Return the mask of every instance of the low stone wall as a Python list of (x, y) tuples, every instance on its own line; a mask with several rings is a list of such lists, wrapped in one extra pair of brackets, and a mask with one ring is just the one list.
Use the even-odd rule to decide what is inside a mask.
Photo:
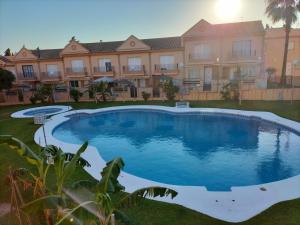
[[(242, 100), (254, 100), (277, 101), (283, 101), (300, 100), (300, 88), (295, 88), (293, 89), (260, 89), (242, 90)], [(189, 101), (201, 101), (218, 100), (222, 100), (221, 96), (219, 92), (210, 92), (192, 91), (187, 95), (177, 96), (177, 99)], [(6, 101), (0, 102), (0, 106), (3, 105), (31, 104), (29, 98), (32, 96), (32, 92), (28, 91), (29, 92), (24, 92), (24, 102), (20, 102), (17, 95), (7, 95), (5, 94), (1, 97)], [(135, 99), (130, 97), (130, 91), (124, 92), (119, 92), (115, 100), (118, 101), (132, 101), (143, 100), (141, 93), (144, 89), (138, 90), (138, 95)], [(67, 92), (55, 92), (55, 102), (63, 102), (72, 101)], [(85, 102), (90, 101), (94, 101), (94, 99), (89, 99), (87, 93), (79, 100)], [(166, 98), (163, 93), (162, 93), (160, 98), (154, 98), (151, 96), (149, 100), (166, 100)]]
[(291, 88), (289, 89), (254, 89), (252, 90), (242, 91), (242, 99), (245, 100), (264, 100), (269, 101), (284, 100), (288, 101), (293, 99), (294, 100), (300, 100), (300, 88), (296, 88), (292, 89)]
[[(243, 90), (241, 91), (242, 99), (243, 100), (260, 100), (271, 101), (282, 100), (289, 101), (293, 99), (294, 100), (300, 100), (300, 88), (296, 88), (292, 89), (257, 89)], [(192, 101), (196, 101), (217, 100), (222, 100), (221, 96), (219, 92), (206, 92), (192, 91), (187, 95), (181, 96), (180, 99)]]

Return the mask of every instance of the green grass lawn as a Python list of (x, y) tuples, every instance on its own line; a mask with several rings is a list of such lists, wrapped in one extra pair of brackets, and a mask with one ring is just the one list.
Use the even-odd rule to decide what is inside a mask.
[[(138, 225), (220, 225), (231, 224), (214, 219), (210, 217), (178, 205), (170, 204), (156, 201), (146, 200), (142, 204), (126, 210), (133, 224)], [(236, 102), (214, 101), (208, 102), (191, 102), (191, 107), (206, 107), (231, 108), (249, 110), (268, 111), (289, 119), (300, 121), (300, 100), (292, 104), (285, 102), (245, 101), (240, 107)], [(5, 134), (10, 134), (22, 140), (35, 151), (39, 151), (38, 146), (34, 143), (33, 136), (39, 126), (33, 124), (32, 119), (16, 119), (10, 118), (10, 114), (15, 111), (31, 107), (31, 104), (26, 106), (12, 106), (6, 107), (0, 106), (0, 135)], [(238, 224), (243, 225), (300, 225), (300, 199), (291, 201), (283, 202), (276, 205), (250, 220)], [(6, 188), (4, 182), (9, 166), (17, 168), (20, 167), (29, 167), (26, 161), (17, 155), (18, 154), (4, 145), (0, 146), (0, 202), (9, 202), (9, 193)], [(94, 103), (66, 103), (76, 109), (89, 108), (97, 108), (121, 105), (127, 105), (146, 104), (141, 102), (113, 102), (96, 104)], [(93, 179), (84, 170), (78, 169), (74, 176), (70, 177), (68, 181), (70, 183), (78, 179)], [(146, 103), (151, 104), (173, 106), (173, 102), (150, 101)], [(6, 224), (6, 219), (0, 217), (0, 224)], [(54, 178), (52, 173), (50, 173), (49, 183), (53, 182)]]

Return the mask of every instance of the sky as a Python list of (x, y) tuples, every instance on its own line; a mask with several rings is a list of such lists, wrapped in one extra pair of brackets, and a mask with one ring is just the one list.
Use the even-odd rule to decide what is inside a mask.
[[(124, 40), (132, 34), (139, 38), (152, 38), (161, 37), (180, 36), (202, 18), (211, 23), (217, 23), (236, 22), (254, 20), (262, 20), (264, 24), (268, 23), (275, 28), (283, 24), (272, 24), (270, 20), (264, 15), (265, 7), (265, 0), (0, 0), (0, 55), (8, 48), (15, 52), (19, 51), (24, 44), (26, 48), (33, 49), (39, 47), (40, 49), (55, 48), (63, 48), (73, 35), (81, 42), (85, 43), (90, 42)], [(300, 27), (299, 21), (294, 26)]]

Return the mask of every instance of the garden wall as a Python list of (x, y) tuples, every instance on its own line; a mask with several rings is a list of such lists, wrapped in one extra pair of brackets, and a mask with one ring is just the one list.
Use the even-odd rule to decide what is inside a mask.
[[(242, 90), (242, 100), (258, 100), (275, 101), (282, 100), (287, 101), (296, 100), (300, 100), (300, 88), (296, 88), (292, 89), (262, 89)], [(178, 98), (182, 100), (193, 101), (222, 100), (219, 92), (210, 92), (192, 91), (186, 95), (178, 96)], [(5, 101), (0, 101), (0, 105), (31, 104), (29, 99), (31, 95), (32, 97), (32, 92), (28, 91), (24, 93), (24, 102), (20, 102), (18, 98), (17, 94), (13, 95), (9, 94), (10, 95), (3, 94), (2, 97)], [(128, 101), (143, 100), (140, 91), (137, 98), (130, 98), (130, 91), (122, 93), (123, 94), (118, 93), (118, 97), (114, 100), (121, 101)], [(68, 92), (56, 92), (55, 95), (56, 102), (64, 102), (71, 101)], [(86, 93), (79, 101), (94, 101), (94, 99), (89, 99)], [(155, 100), (167, 100), (163, 95), (161, 98), (149, 98)]]

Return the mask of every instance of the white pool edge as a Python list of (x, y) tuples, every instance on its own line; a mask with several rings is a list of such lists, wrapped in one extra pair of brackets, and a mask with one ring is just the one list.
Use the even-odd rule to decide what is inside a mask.
[(70, 110), (72, 110), (72, 108), (71, 106), (61, 105), (51, 105), (47, 106), (43, 106), (30, 108), (18, 111), (11, 114), (11, 117), (14, 118), (32, 118), (35, 116), (33, 115), (26, 115), (24, 114), (33, 110), (49, 109), (54, 108), (59, 108), (60, 110), (60, 111), (52, 113), (48, 113), (45, 115), (50, 116), (66, 112)]
[[(300, 175), (279, 181), (265, 184), (251, 186), (237, 187), (232, 187), (230, 192), (218, 192), (208, 191), (205, 187), (189, 186), (181, 186), (165, 184), (148, 180), (123, 172), (122, 172), (119, 179), (120, 183), (125, 186), (127, 192), (131, 192), (137, 189), (149, 186), (162, 186), (171, 188), (177, 191), (178, 195), (173, 200), (169, 198), (156, 198), (162, 201), (182, 205), (186, 207), (218, 219), (230, 222), (241, 222), (249, 219), (275, 204), (279, 202), (300, 198)], [(78, 113), (87, 113), (89, 114), (114, 110), (135, 109), (146, 109), (161, 110), (179, 113), (189, 112), (222, 113), (249, 117), (253, 116), (288, 127), (296, 131), (300, 132), (300, 123), (283, 118), (268, 112), (248, 111), (224, 109), (212, 108), (181, 108), (158, 106), (119, 106), (106, 108), (87, 110), (80, 110), (72, 111), (52, 116), (46, 123), (45, 127), (47, 143), (59, 146), (66, 152), (75, 152), (80, 146), (60, 141), (52, 136), (53, 129), (60, 124), (68, 120), (66, 116)], [(87, 150), (84, 152), (83, 156), (92, 166), (85, 168), (87, 172), (97, 179), (100, 179), (100, 173), (105, 165), (105, 162), (99, 154), (95, 147), (89, 146)], [(40, 127), (34, 135), (35, 142), (41, 146), (45, 146), (42, 130)], [(262, 187), (266, 188), (266, 192), (259, 189)]]

